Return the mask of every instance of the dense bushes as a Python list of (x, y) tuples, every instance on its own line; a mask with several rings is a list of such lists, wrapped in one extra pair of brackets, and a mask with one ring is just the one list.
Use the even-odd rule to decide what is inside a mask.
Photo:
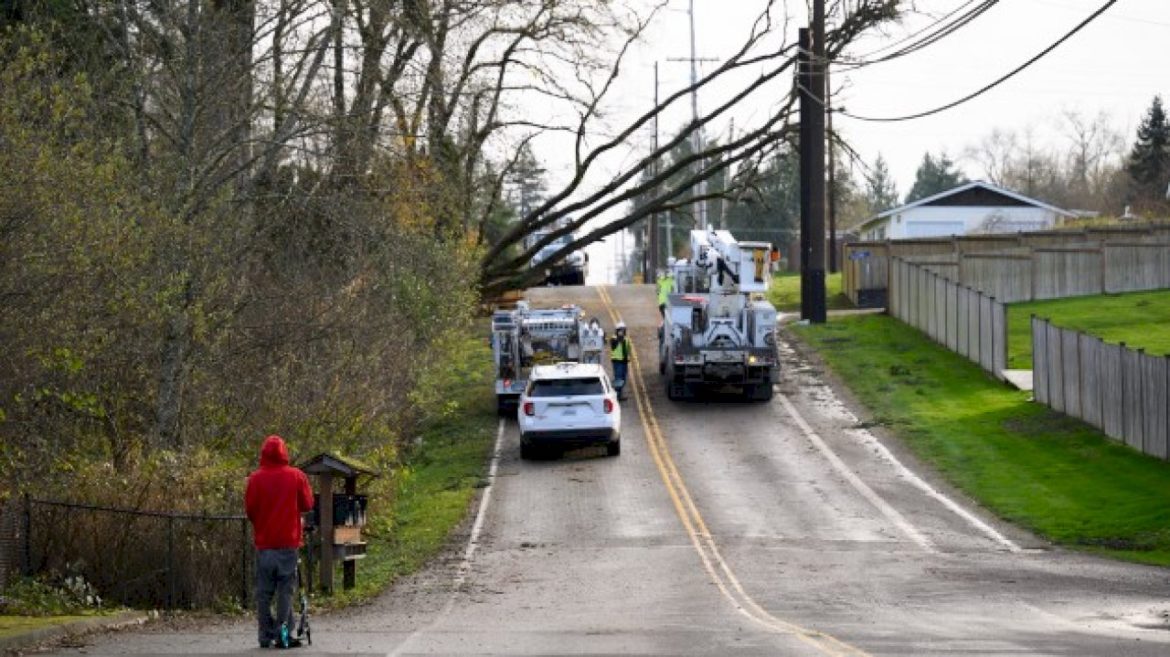
[(442, 363), (449, 337), (466, 331), (474, 305), (475, 253), (461, 237), (437, 235), (425, 205), (404, 206), (413, 178), (390, 179), (395, 166), (380, 166), (377, 180), (330, 181), (313, 162), (290, 159), (249, 189), (223, 187), (218, 194), (195, 201), (180, 193), (168, 171), (144, 171), (128, 151), (124, 125), (111, 125), (85, 75), (72, 73), (40, 36), (17, 30), (2, 36), (0, 76), (0, 336), (0, 479), (39, 494), (146, 508), (223, 511), (238, 508), (239, 491), (264, 434), (282, 433), (299, 456), (330, 449), (361, 456), (377, 465), (391, 464), (421, 413), (410, 401), (435, 397), (419, 388), (420, 375)]

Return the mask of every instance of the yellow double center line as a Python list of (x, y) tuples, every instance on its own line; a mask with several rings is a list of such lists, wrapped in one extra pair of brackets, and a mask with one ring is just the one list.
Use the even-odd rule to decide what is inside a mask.
[[(634, 398), (649, 450), (679, 517), (707, 573), (723, 595), (737, 611), (757, 623), (774, 632), (791, 635), (827, 655), (837, 656), (869, 657), (867, 653), (830, 635), (800, 626), (777, 617), (761, 607), (746, 591), (719, 551), (718, 547), (672, 458), (664, 435), (654, 414), (640, 369), (636, 348), (631, 348), (631, 366), (627, 374), (627, 383), (633, 383)], [(607, 290), (599, 286), (597, 290), (613, 324), (619, 319)]]

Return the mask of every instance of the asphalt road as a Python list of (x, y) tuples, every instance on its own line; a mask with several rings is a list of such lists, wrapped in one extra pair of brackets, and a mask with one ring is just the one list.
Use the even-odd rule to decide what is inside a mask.
[[(534, 306), (576, 302), (610, 326), (618, 315), (629, 324), (638, 358), (634, 393), (624, 406), (623, 455), (607, 459), (601, 450), (581, 450), (554, 461), (520, 461), (515, 421), (502, 424), (495, 475), (456, 545), (441, 559), (370, 606), (314, 619), (314, 645), (299, 654), (426, 655), (771, 655), (816, 656), (1004, 655), (1165, 656), (1170, 654), (1170, 571), (1112, 562), (1053, 548), (1017, 529), (1003, 525), (936, 482), (896, 448), (867, 433), (814, 368), (786, 348), (784, 378), (770, 403), (741, 403), (726, 399), (681, 403), (667, 401), (656, 371), (657, 310), (650, 286), (605, 288), (557, 288), (532, 291)], [(215, 654), (257, 652), (251, 623), (192, 623), (96, 637), (54, 655)]]

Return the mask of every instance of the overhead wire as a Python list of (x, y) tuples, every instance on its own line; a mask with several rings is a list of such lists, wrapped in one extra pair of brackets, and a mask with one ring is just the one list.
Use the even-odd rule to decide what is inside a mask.
[[(1000, 0), (984, 0), (949, 23), (943, 24), (960, 11), (972, 4), (975, 0), (969, 0), (921, 30), (901, 40), (880, 48), (858, 58), (838, 58), (832, 62), (841, 70), (853, 70), (899, 58), (919, 51), (954, 33), (974, 20), (997, 4)], [(926, 36), (892, 53), (876, 58), (871, 58), (877, 54), (928, 32)], [(843, 61), (846, 66), (838, 66)]]
[(1097, 18), (1119, 0), (1108, 0), (1099, 8), (1056, 41), (1045, 48), (1037, 54), (1003, 76), (973, 92), (954, 101), (930, 110), (902, 116), (888, 117), (870, 117), (853, 114), (841, 108), (833, 108), (834, 112), (856, 120), (871, 122), (898, 122), (922, 118), (948, 110), (973, 99), (1002, 84), (1027, 68), (1054, 50)]
[(867, 60), (873, 56), (907, 42), (932, 29), (958, 12), (967, 6), (975, 2), (977, 0), (968, 0), (922, 28), (898, 40), (875, 49), (853, 59), (858, 62)]

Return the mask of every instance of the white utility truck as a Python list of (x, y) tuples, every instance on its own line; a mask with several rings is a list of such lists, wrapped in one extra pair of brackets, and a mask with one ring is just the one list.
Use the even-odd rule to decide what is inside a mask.
[(520, 394), (525, 390), (532, 367), (560, 362), (573, 362), (601, 364), (604, 347), (604, 329), (596, 318), (586, 321), (582, 309), (574, 304), (550, 309), (534, 309), (522, 300), (513, 308), (495, 310), (492, 315), (491, 340), (493, 361), (495, 365), (495, 388), (498, 410), (501, 415), (514, 413)]
[(690, 234), (691, 258), (673, 263), (674, 288), (667, 301), (659, 337), (659, 368), (664, 377), (667, 395), (672, 400), (693, 398), (702, 390), (733, 386), (739, 388), (746, 399), (770, 401), (779, 371), (775, 335), (777, 311), (765, 297), (770, 281), (772, 249), (768, 242), (739, 242), (726, 230), (693, 230)]

